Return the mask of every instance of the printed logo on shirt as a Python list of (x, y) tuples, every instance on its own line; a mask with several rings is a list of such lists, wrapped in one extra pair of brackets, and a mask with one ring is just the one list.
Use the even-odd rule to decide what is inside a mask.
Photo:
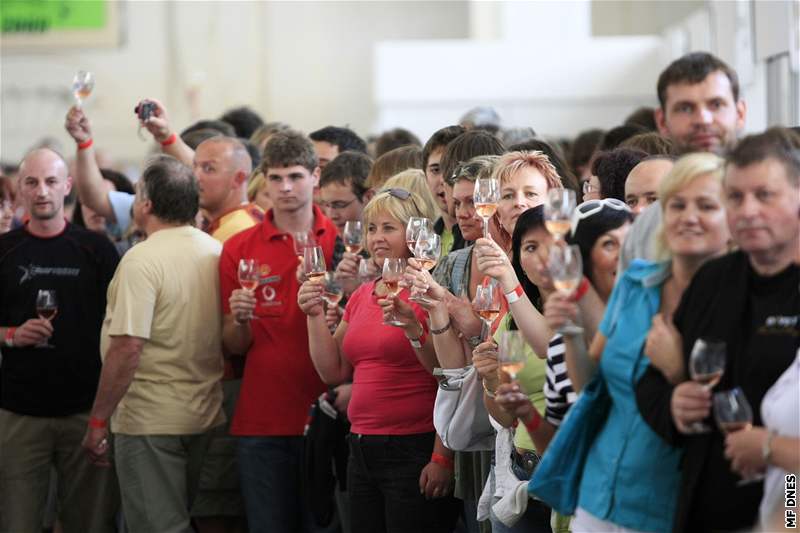
[(30, 264), (26, 267), (22, 266), (17, 267), (22, 270), (23, 274), (19, 282), (20, 285), (39, 276), (73, 277), (78, 277), (80, 274), (80, 268), (52, 267), (43, 267), (32, 264)]
[(800, 333), (798, 330), (798, 324), (800, 324), (800, 315), (775, 315), (767, 317), (767, 318), (763, 326), (760, 327), (758, 333), (765, 335), (787, 335), (796, 336)]
[(281, 306), (283, 302), (277, 301), (276, 303), (277, 292), (271, 284), (275, 284), (280, 283), (281, 277), (280, 275), (275, 275), (269, 276), (271, 268), (268, 264), (262, 263), (259, 268), (260, 277), (259, 282), (262, 299), (261, 305), (267, 307)]

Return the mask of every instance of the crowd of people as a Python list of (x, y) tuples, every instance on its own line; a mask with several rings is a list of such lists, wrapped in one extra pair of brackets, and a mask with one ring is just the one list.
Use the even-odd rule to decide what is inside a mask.
[(69, 158), (50, 147), (36, 147), (0, 178), (0, 532), (342, 532), (346, 533), (771, 531), (796, 525), (796, 483), (800, 468), (800, 131), (780, 126), (744, 136), (747, 111), (734, 70), (713, 55), (697, 52), (672, 61), (657, 79), (658, 108), (637, 110), (611, 130), (589, 129), (570, 141), (544, 141), (530, 128), (503, 129), (493, 110), (478, 107), (425, 142), (401, 127), (365, 141), (349, 128), (327, 126), (308, 135), (242, 107), (177, 132), (162, 102), (150, 97), (137, 105), (137, 119), (156, 142), (136, 181), (100, 164), (88, 108), (73, 106), (64, 123), (77, 148)]

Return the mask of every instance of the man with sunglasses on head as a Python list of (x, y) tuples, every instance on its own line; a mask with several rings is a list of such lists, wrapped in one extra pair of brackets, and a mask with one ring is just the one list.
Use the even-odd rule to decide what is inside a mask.
[[(761, 134), (745, 137), (727, 158), (723, 183), (723, 196), (729, 228), (739, 250), (708, 262), (699, 269), (683, 295), (673, 319), (678, 334), (676, 357), (682, 357), (685, 369), (689, 367), (689, 359), (698, 338), (722, 340), (726, 346), (725, 370), (715, 392), (740, 387), (752, 409), (752, 425), (762, 425), (761, 406), (765, 393), (793, 361), (800, 345), (800, 267), (793, 263), (800, 240), (800, 140), (785, 129), (774, 128)], [(658, 370), (650, 366), (637, 386), (638, 407), (645, 421), (668, 443), (684, 447), (681, 488), (674, 526), (675, 531), (731, 531), (751, 528), (756, 522), (763, 483), (756, 481), (743, 485), (723, 452), (725, 435), (711, 421), (712, 388), (695, 381), (685, 381), (673, 387)], [(765, 462), (770, 462), (771, 442), (765, 432), (761, 449)], [(709, 433), (694, 433), (694, 424), (703, 421), (712, 428)]]

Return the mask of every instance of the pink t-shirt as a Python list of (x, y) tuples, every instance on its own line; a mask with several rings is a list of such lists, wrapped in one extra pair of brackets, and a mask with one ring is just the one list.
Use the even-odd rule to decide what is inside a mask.
[[(352, 394), (348, 409), (352, 433), (384, 435), (403, 435), (429, 432), (433, 431), (433, 410), (437, 389), (437, 381), (422, 365), (401, 328), (383, 324), (382, 312), (374, 292), (376, 282), (361, 285), (352, 295), (347, 304), (343, 319), (348, 325), (343, 342), (344, 354), (354, 369)], [(418, 319), (427, 332), (426, 314), (419, 306), (411, 302)], [(399, 297), (407, 301), (409, 291), (403, 290)]]

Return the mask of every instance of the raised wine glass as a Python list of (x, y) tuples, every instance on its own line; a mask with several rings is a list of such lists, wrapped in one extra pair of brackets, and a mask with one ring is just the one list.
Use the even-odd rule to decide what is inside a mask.
[(576, 196), (574, 191), (570, 189), (549, 189), (547, 197), (547, 201), (544, 205), (545, 228), (554, 236), (555, 241), (563, 241), (570, 229), (572, 213), (576, 206)]
[(358, 271), (358, 280), (362, 283), (368, 283), (375, 280), (379, 277), (376, 271), (376, 267), (372, 263), (372, 258), (364, 258), (362, 257), (359, 262)]
[[(403, 277), (406, 266), (406, 260), (403, 258), (385, 258), (382, 275), (383, 283), (388, 293), (394, 296), (398, 295), (401, 289), (399, 283)], [(389, 325), (400, 326), (406, 325), (397, 319), (393, 312), (391, 312), (385, 323)]]
[[(713, 389), (720, 381), (725, 369), (726, 361), (726, 346), (724, 342), (708, 338), (698, 338), (693, 345), (689, 360), (689, 373), (692, 380), (701, 384), (707, 390)], [(696, 422), (691, 425), (691, 430), (696, 433), (708, 433), (711, 428), (703, 422)]]
[(482, 320), (482, 338), (488, 338), (491, 334), (491, 325), (497, 318), (500, 312), (502, 296), (499, 285), (494, 279), (488, 278), (488, 282), (481, 283), (476, 288), (476, 293), (472, 303), (473, 308)]
[(348, 220), (345, 224), (343, 234), (343, 239), (345, 248), (349, 253), (358, 254), (362, 249), (363, 225), (361, 221), (357, 220)]
[(500, 197), (500, 189), (499, 180), (492, 178), (476, 179), (473, 199), (476, 212), (483, 220), (483, 234), (484, 238), (489, 238), (489, 219), (495, 214)]
[(512, 380), (516, 380), (518, 374), (522, 371), (526, 364), (527, 360), (525, 352), (525, 341), (522, 335), (519, 331), (504, 331), (500, 336), (498, 347), (498, 362), (500, 369), (508, 374)]
[[(441, 243), (440, 236), (434, 232), (425, 230), (420, 232), (413, 251), (416, 259), (422, 269), (429, 271), (435, 267), (438, 262), (441, 251)], [(420, 293), (414, 288), (409, 299), (417, 302), (428, 303), (428, 299), (424, 295)]]
[(422, 231), (433, 232), (431, 221), (427, 218), (423, 217), (410, 217), (406, 227), (406, 243), (409, 250), (413, 253), (417, 241)]
[(341, 285), (335, 277), (334, 272), (326, 272), (323, 279), (324, 288), (322, 298), (329, 307), (337, 306), (343, 297), (343, 290)]
[[(58, 306), (57, 302), (56, 291), (51, 289), (42, 289), (38, 291), (36, 301), (36, 310), (38, 317), (51, 323), (57, 314)], [(54, 347), (49, 341), (49, 340), (35, 345), (38, 347), (54, 348)]]
[[(580, 249), (577, 245), (560, 245), (556, 242), (549, 250), (548, 268), (554, 286), (558, 292), (566, 296), (572, 295), (579, 286), (583, 277), (583, 267)], [(566, 323), (559, 329), (559, 333), (566, 334), (578, 334), (582, 332), (581, 328), (568, 319)]]
[(76, 102), (77, 107), (81, 107), (83, 101), (91, 95), (94, 87), (94, 77), (92, 72), (80, 70), (74, 76), (72, 84), (72, 89)]
[(311, 282), (322, 283), (326, 272), (326, 265), (323, 250), (321, 246), (308, 246), (304, 248), (303, 262), (305, 275)]

